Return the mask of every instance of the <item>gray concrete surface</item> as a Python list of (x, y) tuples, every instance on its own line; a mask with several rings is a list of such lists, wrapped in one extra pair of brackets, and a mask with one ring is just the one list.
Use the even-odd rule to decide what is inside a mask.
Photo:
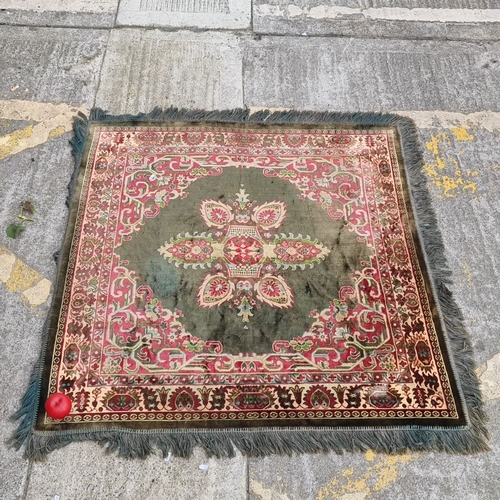
[(492, 452), (469, 457), (416, 453), (392, 457), (374, 454), (310, 455), (256, 459), (207, 460), (199, 450), (190, 460), (174, 459), (167, 463), (157, 454), (142, 462), (107, 456), (95, 443), (75, 444), (51, 454), (45, 463), (32, 463), (4, 446), (0, 447), (0, 498), (5, 500), (80, 499), (240, 499), (263, 500), (465, 499), (496, 500), (499, 496), (500, 349), (498, 300), (500, 229), (500, 46), (498, 40), (499, 5), (496, 0), (327, 0), (283, 2), (279, 0), (231, 1), (215, 0), (71, 1), (0, 0), (0, 221), (3, 228), (15, 219), (19, 201), (28, 197), (37, 205), (36, 222), (15, 242), (0, 231), (0, 396), (0, 435), (3, 443), (14, 429), (8, 420), (26, 386), (30, 369), (39, 349), (40, 332), (48, 306), (56, 268), (51, 255), (60, 247), (66, 216), (66, 187), (73, 165), (68, 145), (72, 116), (97, 104), (115, 113), (149, 111), (152, 107), (172, 105), (210, 109), (240, 106), (349, 111), (397, 111), (416, 119), (426, 162), (425, 171), (454, 280), (453, 290), (472, 338), (490, 420)]
[(409, 110), (430, 110), (443, 109), (451, 111), (471, 112), (485, 109), (498, 111), (500, 106), (498, 95), (493, 89), (500, 85), (500, 43), (484, 43), (401, 40), (307, 37), (266, 37), (261, 40), (244, 37), (244, 73), (245, 103), (251, 106), (289, 107), (346, 111), (354, 110), (377, 111), (390, 109)]

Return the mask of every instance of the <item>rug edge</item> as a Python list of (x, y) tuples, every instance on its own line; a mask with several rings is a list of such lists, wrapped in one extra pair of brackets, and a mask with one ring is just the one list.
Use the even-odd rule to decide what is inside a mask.
[[(74, 119), (74, 137), (70, 142), (75, 160), (75, 170), (69, 185), (68, 206), (72, 198), (90, 124), (102, 122), (158, 122), (171, 121), (264, 124), (299, 124), (316, 125), (343, 124), (353, 126), (397, 126), (419, 235), (427, 258), (430, 274), (444, 321), (450, 358), (469, 421), (469, 426), (456, 429), (437, 429), (418, 427), (407, 429), (393, 429), (374, 427), (355, 429), (326, 428), (319, 430), (292, 429), (278, 433), (272, 430), (180, 431), (145, 432), (119, 429), (86, 432), (64, 431), (50, 434), (33, 430), (39, 403), (41, 378), (47, 335), (48, 321), (44, 324), (41, 354), (33, 369), (28, 388), (22, 400), (20, 409), (12, 416), (12, 420), (22, 420), (8, 443), (18, 450), (26, 443), (25, 456), (35, 459), (42, 459), (50, 452), (74, 441), (93, 440), (106, 447), (108, 451), (129, 457), (146, 457), (157, 446), (165, 455), (170, 451), (177, 456), (189, 456), (197, 444), (211, 456), (234, 456), (233, 445), (248, 456), (291, 453), (361, 451), (372, 449), (377, 452), (400, 453), (407, 451), (443, 451), (453, 453), (474, 453), (488, 450), (486, 420), (470, 340), (463, 323), (463, 317), (449, 290), (451, 273), (448, 269), (444, 253), (444, 247), (422, 169), (423, 163), (417, 128), (411, 119), (396, 114), (295, 111), (279, 111), (263, 110), (252, 113), (246, 108), (215, 111), (206, 111), (171, 108), (166, 109), (156, 108), (149, 113), (113, 115), (94, 107), (88, 117), (81, 113)], [(268, 441), (272, 432), (272, 442)]]

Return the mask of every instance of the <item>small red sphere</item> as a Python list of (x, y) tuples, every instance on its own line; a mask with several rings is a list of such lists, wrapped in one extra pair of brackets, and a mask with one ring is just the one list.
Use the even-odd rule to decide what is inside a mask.
[(46, 400), (45, 405), (45, 409), (47, 413), (51, 418), (56, 419), (63, 419), (70, 413), (72, 405), (72, 401), (70, 397), (65, 394), (61, 393), (54, 393)]

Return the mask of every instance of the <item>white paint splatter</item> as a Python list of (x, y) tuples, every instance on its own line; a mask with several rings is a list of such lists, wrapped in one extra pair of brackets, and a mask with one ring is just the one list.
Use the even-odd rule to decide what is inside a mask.
[(287, 495), (279, 492), (271, 488), (267, 488), (259, 482), (253, 479), (250, 479), (250, 490), (254, 495), (258, 496), (259, 500), (291, 500)]
[(487, 361), (485, 370), (480, 374), (481, 388), (484, 400), (489, 401), (500, 398), (500, 352)]
[(406, 116), (414, 120), (418, 128), (433, 128), (437, 127), (452, 128), (458, 126), (479, 127), (492, 132), (500, 130), (500, 112), (484, 111), (467, 114), (453, 112), (439, 111), (435, 111), (391, 111), (394, 113)]
[(0, 249), (0, 283), (6, 283), (9, 279), (11, 275), (16, 259), (15, 255), (9, 252), (5, 249)]
[(48, 298), (50, 294), (51, 288), (51, 282), (44, 278), (34, 286), (26, 290), (21, 294), (22, 300), (26, 301), (32, 308), (34, 308), (44, 303)]
[(368, 497), (368, 493), (364, 492), (356, 492), (352, 493), (347, 493), (341, 496), (338, 500), (363, 500)]

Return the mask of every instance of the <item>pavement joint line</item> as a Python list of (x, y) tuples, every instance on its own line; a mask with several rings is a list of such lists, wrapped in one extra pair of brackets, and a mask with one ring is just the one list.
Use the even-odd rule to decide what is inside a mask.
[(166, 33), (186, 33), (207, 34), (220, 32), (242, 38), (250, 38), (256, 35), (269, 38), (298, 38), (321, 39), (327, 38), (332, 39), (348, 39), (371, 40), (416, 41), (420, 42), (425, 41), (431, 42), (435, 41), (444, 42), (460, 42), (482, 46), (485, 43), (495, 43), (500, 41), (500, 30), (498, 36), (492, 36), (485, 38), (470, 38), (466, 35), (460, 36), (439, 35), (425, 36), (418, 36), (410, 34), (391, 35), (387, 36), (382, 34), (375, 35), (371, 34), (364, 35), (360, 34), (354, 34), (330, 33), (326, 34), (316, 33), (303, 35), (298, 33), (286, 33), (248, 28), (235, 29), (227, 28), (205, 28), (193, 26), (183, 27), (157, 26), (125, 25), (100, 26), (90, 27), (87, 25), (61, 25), (47, 26), (47, 24), (38, 24), (34, 23), (22, 24), (12, 24), (0, 21), (0, 26), (4, 26), (9, 28), (46, 29), (44, 30), (60, 29), (85, 31), (106, 31), (127, 30), (134, 29), (140, 31), (162, 31)]
[[(100, 64), (99, 69), (97, 73), (97, 79), (93, 102), (93, 108), (97, 108), (97, 101), (101, 84), (102, 72), (104, 64), (110, 43), (110, 40), (113, 30), (109, 29), (107, 40), (106, 42)], [(116, 23), (116, 14), (115, 16), (115, 25)]]
[(7, 248), (0, 246), (0, 285), (6, 288), (8, 292), (20, 294), (22, 302), (33, 309), (40, 306), (46, 302), (50, 295), (52, 286), (51, 282), (26, 264)]

